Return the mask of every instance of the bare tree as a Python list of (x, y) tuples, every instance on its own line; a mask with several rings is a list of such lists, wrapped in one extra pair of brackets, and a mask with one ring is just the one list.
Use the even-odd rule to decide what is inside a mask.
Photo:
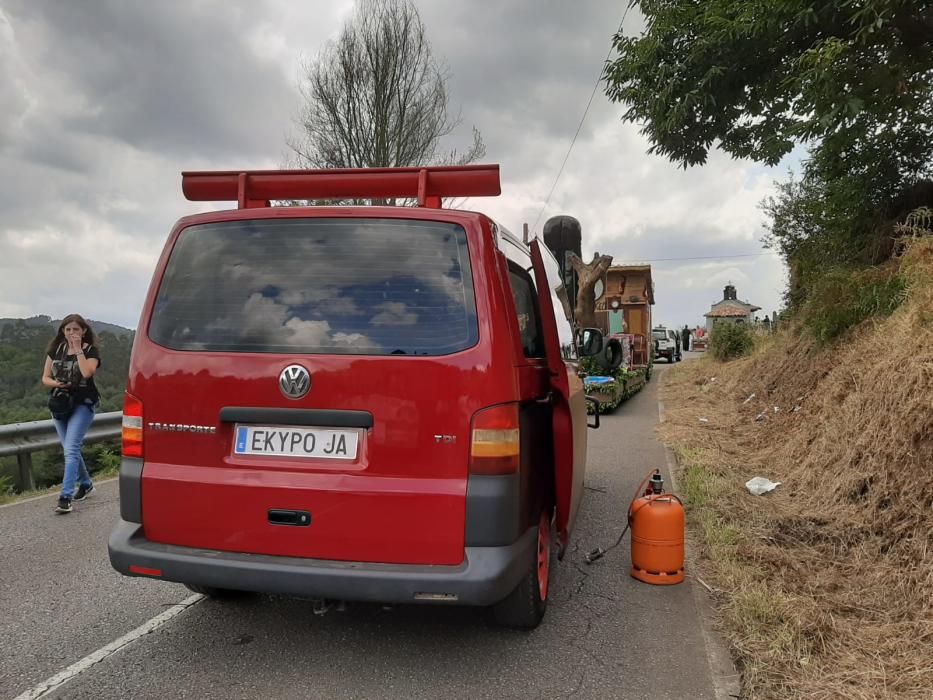
[(452, 133), (461, 121), (448, 115), (447, 70), (435, 59), (420, 15), (411, 0), (358, 0), (355, 12), (336, 41), (328, 43), (316, 59), (303, 65), (299, 86), (304, 103), (299, 120), (302, 134), (289, 142), (298, 166), (311, 168), (390, 167), (472, 163), (486, 154), (480, 132), (474, 126), (472, 143), (465, 151), (441, 150), (441, 140)]
[[(591, 263), (585, 263), (574, 253), (569, 253), (568, 258), (577, 275), (577, 293), (572, 318), (576, 320), (576, 328), (597, 327), (596, 312), (595, 285), (600, 280), (604, 279), (605, 275), (613, 260), (612, 256), (602, 255), (596, 252)], [(559, 295), (567, 318), (571, 320), (569, 299), (565, 290), (563, 295)]]

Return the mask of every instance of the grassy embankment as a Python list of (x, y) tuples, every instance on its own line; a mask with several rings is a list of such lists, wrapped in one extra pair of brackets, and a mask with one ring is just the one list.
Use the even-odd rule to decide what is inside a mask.
[[(795, 326), (758, 343), (750, 356), (722, 364), (710, 356), (669, 371), (663, 391), (667, 416), (660, 432), (678, 455), (681, 464), (680, 487), (687, 500), (691, 535), (700, 556), (693, 569), (713, 588), (724, 631), (743, 676), (743, 698), (928, 698), (933, 696), (933, 239), (915, 242), (887, 271), (904, 289), (899, 303), (891, 315), (868, 318), (829, 344)], [(753, 497), (744, 487), (745, 480), (760, 475), (782, 483), (773, 493)]]

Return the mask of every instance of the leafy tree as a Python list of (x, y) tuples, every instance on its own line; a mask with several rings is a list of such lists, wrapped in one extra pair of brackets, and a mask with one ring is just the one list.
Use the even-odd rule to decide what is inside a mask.
[(647, 31), (640, 37), (613, 37), (620, 57), (607, 66), (606, 94), (628, 106), (624, 119), (641, 123), (654, 151), (686, 167), (704, 163), (714, 144), (729, 154), (774, 165), (799, 142), (811, 149), (801, 178), (784, 183), (764, 207), (773, 220), (767, 243), (782, 251), (791, 268), (790, 305), (802, 303), (813, 279), (828, 265), (865, 265), (879, 262), (892, 252), (895, 222), (915, 207), (933, 204), (933, 187), (927, 182), (933, 167), (933, 3), (904, 0), (830, 0), (819, 4), (802, 0), (634, 0), (647, 19)]
[(418, 11), (411, 0), (360, 0), (337, 41), (329, 43), (315, 59), (304, 66), (299, 86), (305, 104), (300, 117), (301, 136), (289, 144), (302, 168), (393, 167), (438, 164), (465, 164), (474, 162), (486, 153), (480, 132), (473, 128), (473, 143), (463, 152), (441, 150), (441, 139), (452, 132), (459, 122), (448, 114), (447, 73), (434, 56)]
[(804, 0), (635, 0), (648, 21), (648, 31), (638, 39), (617, 34), (613, 40), (620, 57), (607, 67), (607, 96), (628, 105), (626, 120), (642, 122), (653, 150), (685, 165), (703, 164), (714, 141), (729, 154), (775, 164), (799, 141), (821, 143), (821, 155), (839, 169), (853, 164), (865, 169), (880, 158), (892, 164), (902, 178), (929, 168), (933, 119), (933, 4), (906, 0), (832, 0), (818, 4)]

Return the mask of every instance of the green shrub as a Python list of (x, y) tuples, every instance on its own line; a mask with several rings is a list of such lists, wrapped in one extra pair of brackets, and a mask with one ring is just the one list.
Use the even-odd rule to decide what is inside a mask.
[(14, 492), (12, 480), (11, 478), (5, 475), (0, 475), (0, 503), (4, 503), (11, 499)]
[(714, 357), (721, 361), (726, 361), (746, 355), (752, 350), (754, 343), (751, 328), (746, 324), (739, 324), (728, 322), (716, 322), (713, 327), (710, 337), (710, 351)]
[[(62, 482), (63, 460), (61, 447), (37, 451), (32, 453), (32, 472), (35, 484), (37, 489), (43, 489)], [(0, 480), (5, 474), (9, 479), (10, 484), (16, 492), (15, 484), (18, 480), (18, 466), (16, 457), (5, 457), (0, 459)]]
[(118, 447), (115, 452), (115, 449), (106, 446), (94, 456), (96, 464), (94, 469), (89, 465), (89, 469), (93, 470), (95, 478), (101, 478), (118, 475), (121, 464), (121, 456)]
[(843, 269), (827, 271), (814, 286), (809, 299), (802, 310), (802, 320), (805, 331), (815, 339), (819, 345), (829, 344), (850, 328), (872, 316), (888, 316), (904, 301), (906, 286), (904, 279), (888, 268), (870, 268), (856, 271)]

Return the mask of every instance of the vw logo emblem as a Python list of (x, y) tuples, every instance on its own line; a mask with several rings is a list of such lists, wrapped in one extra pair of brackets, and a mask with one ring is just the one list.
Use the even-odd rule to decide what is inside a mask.
[(311, 388), (311, 378), (309, 372), (302, 366), (294, 364), (283, 369), (279, 376), (279, 387), (284, 396), (290, 399), (299, 399), (305, 396)]

